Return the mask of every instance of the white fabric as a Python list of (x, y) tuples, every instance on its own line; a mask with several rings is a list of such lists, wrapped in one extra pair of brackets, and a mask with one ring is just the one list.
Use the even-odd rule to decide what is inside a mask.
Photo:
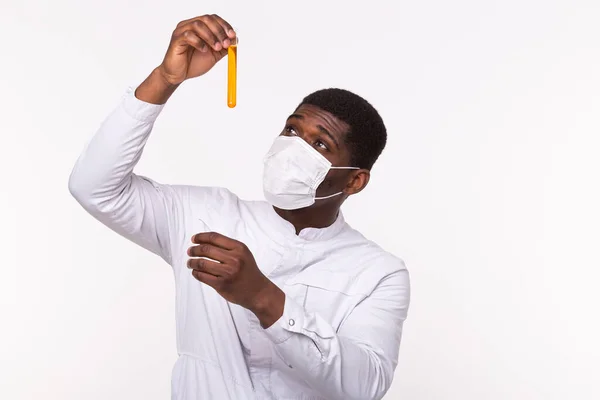
[(263, 192), (267, 201), (280, 209), (293, 210), (308, 207), (318, 200), (326, 199), (341, 194), (342, 192), (337, 193), (330, 196), (316, 197), (316, 190), (323, 181), (330, 169), (360, 169), (355, 167), (332, 167), (331, 162), (299, 136), (278, 136), (264, 159), (263, 184)]
[[(409, 303), (409, 276), (402, 260), (386, 252), (351, 228), (341, 214), (333, 225), (324, 229), (306, 228), (297, 235), (293, 226), (278, 216), (270, 205), (263, 201), (243, 201), (225, 189), (161, 184), (132, 172), (141, 155), (154, 123), (163, 107), (139, 101), (130, 88), (118, 107), (110, 114), (84, 149), (71, 174), (69, 185), (72, 194), (89, 213), (116, 232), (160, 256), (172, 266), (176, 284), (176, 318), (178, 359), (172, 373), (172, 400), (213, 399), (217, 400), (272, 399), (380, 399), (389, 388), (397, 362), (402, 329)], [(205, 231), (215, 231), (244, 242), (253, 253), (260, 269), (286, 293), (284, 314), (273, 326), (263, 330), (254, 314), (245, 309), (227, 302), (212, 289), (195, 280), (186, 266), (186, 252), (193, 234)]]

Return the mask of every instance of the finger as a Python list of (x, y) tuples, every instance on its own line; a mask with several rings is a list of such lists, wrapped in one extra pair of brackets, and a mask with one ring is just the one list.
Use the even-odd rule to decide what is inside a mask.
[(200, 245), (190, 247), (187, 252), (190, 257), (204, 257), (209, 258), (217, 262), (226, 263), (231, 260), (231, 256), (228, 254), (228, 250), (222, 248), (211, 244), (205, 243), (198, 244)]
[(219, 52), (223, 47), (217, 36), (206, 23), (202, 20), (196, 20), (183, 27), (183, 29), (188, 30), (192, 30), (214, 50)]
[(215, 232), (206, 232), (204, 233), (198, 233), (192, 237), (192, 242), (198, 244), (208, 244), (228, 250), (232, 250), (237, 248), (242, 244), (235, 240)]
[(180, 37), (178, 38), (180, 43), (187, 46), (191, 46), (200, 51), (204, 52), (208, 51), (209, 47), (206, 42), (199, 37), (193, 30), (189, 30), (181, 33)]
[(213, 261), (200, 258), (195, 259), (188, 259), (187, 263), (187, 267), (190, 269), (196, 270), (212, 275), (216, 277), (220, 277), (224, 275), (223, 264)]
[(217, 60), (219, 60), (228, 55), (228, 49), (224, 49), (217, 53)]
[(192, 274), (197, 280), (210, 286), (216, 289), (220, 286), (221, 282), (220, 278), (214, 276), (197, 270), (192, 270)]
[[(198, 21), (205, 23), (213, 32), (217, 38), (217, 42), (220, 42), (223, 48), (225, 48), (232, 44), (237, 44), (237, 34), (231, 25), (221, 17), (215, 14), (211, 15), (207, 15), (199, 16), (182, 21), (177, 24), (174, 34), (180, 34), (184, 31), (192, 28), (193, 25)], [(221, 57), (225, 56), (220, 53)], [(214, 48), (214, 44), (210, 46)], [(208, 41), (206, 42), (210, 43), (212, 42)]]
[(213, 14), (212, 16), (223, 28), (227, 35), (230, 39), (236, 38), (236, 33), (232, 26), (226, 21), (218, 15), (217, 14)]
[(210, 29), (214, 35), (218, 38), (218, 40), (224, 48), (229, 46), (231, 43), (226, 30), (220, 23), (217, 18), (211, 15), (206, 17), (202, 20)]
[(213, 19), (217, 21), (223, 28), (223, 29), (228, 35), (231, 38), (235, 37), (235, 31), (231, 25), (217, 14), (210, 15), (206, 15), (198, 16), (188, 19), (180, 21), (175, 28), (177, 29), (189, 24), (197, 20), (205, 21), (209, 19)]

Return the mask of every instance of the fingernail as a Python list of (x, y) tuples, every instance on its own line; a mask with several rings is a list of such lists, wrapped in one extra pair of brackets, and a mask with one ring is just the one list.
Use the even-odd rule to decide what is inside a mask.
[(221, 43), (216, 43), (215, 46), (215, 50), (219, 51), (220, 50), (222, 49)]
[(225, 39), (223, 42), (223, 47), (225, 48), (229, 46), (230, 46), (231, 43), (229, 39)]

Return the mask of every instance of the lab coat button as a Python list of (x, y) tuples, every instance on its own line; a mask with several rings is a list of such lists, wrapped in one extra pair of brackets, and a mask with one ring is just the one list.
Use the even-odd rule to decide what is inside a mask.
[(295, 324), (295, 323), (294, 319), (290, 319), (288, 323), (290, 326), (294, 326)]

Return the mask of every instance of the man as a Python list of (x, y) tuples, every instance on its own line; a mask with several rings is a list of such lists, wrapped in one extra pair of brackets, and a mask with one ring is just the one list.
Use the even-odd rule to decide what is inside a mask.
[(367, 240), (345, 223), (340, 208), (347, 197), (358, 193), (368, 184), (371, 168), (386, 144), (386, 131), (378, 112), (361, 97), (340, 89), (322, 90), (307, 96), (288, 119), (264, 161), (264, 193), (268, 202), (241, 200), (226, 189), (162, 184), (133, 173), (154, 123), (166, 101), (183, 81), (206, 74), (227, 52), (227, 48), (238, 39), (230, 25), (217, 15), (206, 15), (181, 22), (175, 30), (163, 61), (135, 91), (130, 90), (85, 148), (74, 167), (69, 184), (70, 192), (90, 214), (118, 233), (162, 257), (172, 266), (176, 282), (177, 349), (180, 356), (172, 373), (172, 399), (381, 399), (390, 386), (398, 357), (401, 334), (409, 303), (409, 276), (403, 262)]

